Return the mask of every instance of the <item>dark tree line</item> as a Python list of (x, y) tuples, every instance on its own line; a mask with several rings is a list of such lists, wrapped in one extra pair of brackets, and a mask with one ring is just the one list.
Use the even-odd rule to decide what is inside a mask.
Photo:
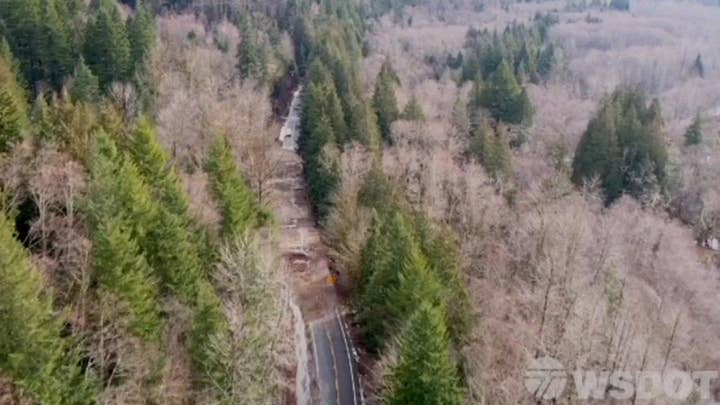
[(396, 344), (400, 352), (398, 365), (393, 369), (385, 399), (388, 403), (436, 403), (463, 404), (463, 391), (458, 364), (454, 361), (456, 352), (462, 344), (471, 326), (472, 310), (459, 267), (458, 246), (451, 235), (435, 227), (420, 214), (411, 212), (385, 176), (377, 164), (369, 174), (361, 194), (363, 198), (361, 202), (373, 212), (370, 235), (363, 249), (358, 284), (355, 290), (359, 321), (365, 344), (371, 351), (381, 353), (392, 343)]
[[(74, 195), (78, 225), (87, 231), (89, 267), (86, 292), (67, 291), (63, 301), (41, 283), (39, 270), (29, 258), (34, 245), (24, 246), (17, 233), (37, 208), (29, 199), (18, 206), (10, 201), (28, 196), (27, 183), (15, 190), (0, 181), (0, 303), (0, 369), (25, 400), (42, 403), (94, 404), (108, 387), (123, 383), (113, 378), (128, 372), (119, 353), (111, 345), (99, 352), (90, 341), (108, 329), (127, 331), (135, 345), (129, 350), (133, 356), (187, 349), (193, 386), (199, 392), (217, 382), (218, 351), (211, 345), (230, 335), (223, 307), (210, 279), (221, 247), (267, 223), (271, 219), (248, 185), (226, 140), (219, 136), (206, 160), (210, 192), (220, 208), (223, 232), (217, 237), (195, 220), (190, 211), (189, 198), (168, 152), (158, 142), (151, 121), (125, 114), (108, 101), (107, 92), (115, 82), (136, 82), (142, 74), (156, 39), (154, 15), (143, 4), (125, 21), (113, 0), (93, 0), (87, 7), (83, 1), (37, 0), (0, 0), (0, 159), (4, 164), (13, 152), (27, 147), (31, 154), (47, 148), (60, 151), (87, 173), (88, 187), (82, 197)], [(188, 326), (174, 348), (164, 342), (170, 323)], [(180, 319), (166, 305), (175, 301), (186, 309), (188, 319)], [(81, 304), (87, 310), (82, 322), (68, 316)], [(155, 372), (152, 381), (142, 381), (144, 390), (156, 389), (160, 376)], [(52, 241), (42, 241), (50, 251), (62, 249)], [(27, 104), (33, 95), (39, 95), (32, 109)], [(100, 356), (114, 357), (119, 360), (110, 362)], [(71, 267), (72, 272), (86, 271)]]
[(330, 208), (339, 180), (337, 153), (347, 142), (356, 141), (376, 149), (380, 145), (376, 118), (369, 101), (365, 99), (359, 70), (361, 54), (361, 40), (364, 29), (363, 24), (352, 2), (342, 0), (324, 2), (325, 14), (319, 17), (301, 14), (296, 17), (295, 39), (298, 52), (298, 64), (307, 77), (301, 127), (300, 152), (305, 161), (305, 173), (310, 189), (310, 195), (320, 216), (324, 216)]
[(377, 78), (373, 100), (373, 105), (377, 118), (380, 134), (383, 140), (392, 144), (392, 124), (400, 118), (400, 113), (395, 95), (395, 88), (400, 84), (399, 79), (388, 59), (383, 64)]
[(100, 87), (105, 90), (114, 82), (127, 82), (133, 80), (135, 75), (141, 72), (147, 54), (154, 44), (155, 36), (154, 18), (149, 9), (143, 6), (137, 8), (134, 15), (126, 21), (119, 12), (117, 3), (111, 0), (95, 0), (88, 6), (81, 0), (62, 1), (58, 0), (1, 0), (0, 5), (0, 36), (5, 39), (18, 62), (23, 80), (37, 93), (44, 84), (58, 91), (81, 65), (86, 64), (98, 79)]
[(461, 60), (461, 81), (474, 81), (474, 90), (471, 102), (473, 108), (481, 107), (487, 110), (495, 121), (511, 124), (528, 124), (532, 121), (533, 110), (530, 100), (523, 86), (526, 81), (538, 82), (547, 79), (556, 64), (555, 48), (548, 38), (548, 28), (557, 21), (552, 14), (542, 15), (538, 14), (533, 25), (528, 28), (523, 24), (514, 23), (507, 26), (502, 33), (485, 30), (470, 29), (466, 36), (466, 48), (464, 54), (448, 58), (449, 62), (456, 64)]
[(480, 77), (485, 80), (495, 73), (502, 64), (506, 63), (520, 83), (530, 80), (538, 82), (548, 77), (556, 62), (556, 58), (554, 46), (548, 39), (548, 30), (555, 21), (552, 15), (538, 15), (533, 25), (528, 27), (521, 23), (512, 23), (501, 33), (471, 28), (466, 35), (465, 54), (463, 59), (462, 72), (463, 81), (474, 80)]
[(600, 109), (590, 121), (578, 145), (573, 164), (573, 181), (580, 184), (596, 179), (604, 191), (607, 202), (612, 202), (623, 194), (628, 194), (641, 199), (646, 193), (663, 191), (667, 180), (667, 172), (666, 167), (668, 159), (663, 132), (663, 122), (661, 109), (658, 99), (648, 102), (643, 92), (632, 89), (618, 89), (601, 103)]

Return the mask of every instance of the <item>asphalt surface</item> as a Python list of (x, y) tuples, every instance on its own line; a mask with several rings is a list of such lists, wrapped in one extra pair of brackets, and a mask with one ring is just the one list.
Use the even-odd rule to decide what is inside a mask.
[(341, 317), (338, 312), (335, 315), (310, 323), (313, 344), (314, 356), (320, 396), (321, 405), (359, 405), (363, 403), (356, 360), (352, 351), (351, 342)]

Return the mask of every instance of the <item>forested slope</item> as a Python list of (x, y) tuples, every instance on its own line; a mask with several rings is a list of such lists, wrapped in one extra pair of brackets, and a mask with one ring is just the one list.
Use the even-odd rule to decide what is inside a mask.
[[(295, 401), (295, 362), (288, 290), (277, 234), (284, 232), (270, 208), (281, 184), (275, 143), (289, 95), (302, 84), (299, 152), (317, 226), (322, 229), (335, 291), (348, 312), (368, 403), (399, 404), (531, 403), (537, 399), (522, 386), (526, 365), (535, 357), (550, 355), (569, 367), (608, 370), (713, 368), (719, 359), (720, 314), (716, 309), (718, 256), (711, 249), (720, 237), (718, 155), (720, 57), (711, 40), (720, 11), (709, 5), (649, 1), (535, 2), (460, 0), (247, 0), (224, 2), (193, 0), (0, 0), (0, 402), (53, 404), (120, 403), (285, 404)], [(562, 403), (580, 401), (569, 392)]]
[[(272, 261), (261, 260), (270, 233), (257, 231), (271, 223), (273, 218), (251, 185), (237, 152), (237, 127), (214, 128), (206, 146), (192, 151), (194, 160), (182, 160), (158, 122), (163, 122), (164, 102), (178, 91), (161, 86), (163, 52), (181, 52), (178, 43), (170, 43), (161, 33), (168, 18), (156, 17), (157, 13), (181, 13), (187, 5), (134, 4), (132, 9), (112, 0), (84, 1), (4, 1), (0, 2), (0, 239), (0, 304), (3, 326), (0, 335), (0, 380), (3, 402), (42, 403), (277, 403), (289, 394), (280, 375), (287, 366), (289, 316), (279, 273), (271, 272)], [(242, 63), (222, 86), (270, 86), (257, 77), (249, 78)], [(213, 220), (203, 217), (192, 187), (192, 173), (202, 173), (206, 209), (217, 213)], [(277, 68), (263, 73), (269, 82), (285, 75), (281, 60), (268, 58)], [(250, 42), (246, 34), (239, 55)], [(250, 34), (249, 23), (237, 21)], [(216, 80), (208, 71), (202, 80)], [(257, 380), (246, 379), (249, 371)]]

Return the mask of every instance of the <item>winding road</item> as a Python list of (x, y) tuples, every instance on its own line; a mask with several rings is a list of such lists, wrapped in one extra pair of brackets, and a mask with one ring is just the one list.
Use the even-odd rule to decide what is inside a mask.
[(278, 137), (278, 158), (280, 170), (274, 181), (274, 209), (283, 228), (280, 248), (285, 260), (287, 277), (294, 292), (295, 302), (300, 313), (295, 317), (303, 322), (296, 322), (296, 336), (302, 337), (309, 336), (309, 341), (305, 347), (304, 339), (296, 338), (298, 359), (296, 399), (298, 405), (357, 405), (364, 404), (356, 353), (342, 313), (335, 288), (328, 282), (330, 274), (325, 246), (322, 241), (321, 232), (313, 216), (310, 202), (302, 173), (302, 160), (297, 151), (299, 138), (302, 91), (302, 86), (294, 92), (288, 115)]

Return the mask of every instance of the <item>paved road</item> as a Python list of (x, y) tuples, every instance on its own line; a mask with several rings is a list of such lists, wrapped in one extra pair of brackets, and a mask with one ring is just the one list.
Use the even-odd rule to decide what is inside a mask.
[(337, 314), (314, 322), (310, 324), (312, 336), (316, 370), (320, 392), (320, 400), (322, 405), (361, 405), (362, 401), (357, 364), (352, 349), (350, 340), (341, 317)]

